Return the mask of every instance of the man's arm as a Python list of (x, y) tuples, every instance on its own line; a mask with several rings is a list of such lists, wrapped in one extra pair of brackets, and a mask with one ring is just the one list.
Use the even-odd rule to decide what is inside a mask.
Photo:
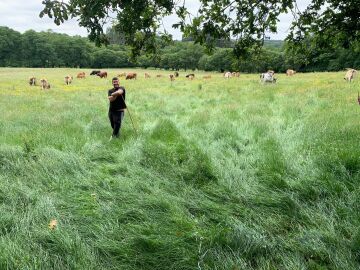
[(116, 97), (121, 96), (124, 92), (125, 91), (121, 88), (115, 92), (111, 94), (111, 96)]
[(110, 95), (109, 97), (108, 95), (108, 100), (111, 102), (115, 101), (117, 98), (117, 97)]

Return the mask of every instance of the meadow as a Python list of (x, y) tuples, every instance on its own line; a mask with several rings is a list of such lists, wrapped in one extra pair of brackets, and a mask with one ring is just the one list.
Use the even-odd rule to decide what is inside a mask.
[[(358, 95), (360, 79), (348, 84), (343, 79), (344, 73), (300, 73), (291, 78), (279, 73), (277, 84), (261, 85), (258, 74), (241, 74), (240, 78), (224, 79), (220, 74), (212, 73), (212, 80), (202, 80), (203, 72), (196, 72), (196, 79), (190, 82), (184, 78), (185, 72), (180, 72), (180, 78), (171, 84), (168, 78), (154, 78), (156, 74), (170, 72), (150, 70), (151, 79), (143, 79), (144, 70), (134, 70), (140, 75), (137, 81), (119, 80), (127, 90), (127, 103), (137, 131), (133, 129), (128, 112), (125, 116), (120, 140), (109, 141), (111, 130), (107, 116), (108, 107), (107, 94), (113, 76), (126, 70), (108, 70), (108, 79), (87, 76), (84, 80), (74, 79), (73, 85), (65, 86), (62, 78), (68, 74), (75, 76), (81, 70), (69, 69), (21, 69), (1, 68), (0, 77), (0, 269), (197, 269), (201, 270), (280, 269), (360, 269), (360, 135)], [(30, 88), (27, 79), (34, 74), (37, 78), (46, 77), (52, 86), (50, 91), (42, 91), (39, 86)], [(49, 228), (49, 222), (54, 219), (58, 222), (56, 228)]]

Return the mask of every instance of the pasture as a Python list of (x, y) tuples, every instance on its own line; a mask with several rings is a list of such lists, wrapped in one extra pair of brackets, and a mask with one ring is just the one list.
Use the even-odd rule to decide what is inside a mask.
[[(195, 72), (196, 78), (189, 82), (184, 71), (172, 84), (167, 76), (170, 72), (150, 70), (108, 70), (108, 79), (89, 76), (90, 70), (85, 70), (87, 78), (78, 80), (75, 75), (82, 70), (60, 69), (13, 69), (1, 68), (0, 76), (0, 269), (200, 269), (294, 269), (360, 269), (360, 130), (357, 97), (360, 86), (359, 77), (351, 84), (343, 80), (345, 72), (297, 74), (293, 77), (277, 74), (278, 84), (260, 85), (258, 74), (241, 74), (240, 78), (224, 79), (221, 74)], [(120, 139), (109, 141), (111, 131), (107, 116), (108, 109), (107, 90), (111, 88), (111, 77), (125, 71), (136, 71), (139, 77), (136, 81), (119, 80), (127, 91), (127, 102), (137, 130), (135, 135), (128, 113), (125, 118)], [(27, 80), (31, 76), (47, 78), (52, 86), (48, 91), (40, 90), (40, 86), (30, 87)], [(67, 74), (74, 77), (73, 85), (65, 85), (64, 78)], [(49, 228), (50, 220), (57, 220), (56, 228)], [(144, 80), (144, 72), (150, 73), (151, 79)], [(210, 80), (201, 79), (205, 75), (212, 75)], [(160, 73), (166, 77), (155, 78)]]

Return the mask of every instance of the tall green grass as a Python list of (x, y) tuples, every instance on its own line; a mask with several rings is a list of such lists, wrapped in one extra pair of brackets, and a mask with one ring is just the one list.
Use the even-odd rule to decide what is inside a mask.
[[(186, 81), (183, 71), (181, 77), (171, 84), (167, 78), (155, 79), (155, 74), (167, 72), (151, 71), (153, 79), (142, 79), (143, 70), (135, 70), (141, 75), (137, 81), (120, 81), (127, 88), (127, 102), (137, 130), (135, 134), (127, 112), (119, 140), (108, 141), (111, 132), (107, 117), (107, 89), (111, 88), (110, 81), (93, 77), (74, 81), (73, 85), (65, 86), (62, 78), (68, 74), (76, 76), (78, 70), (64, 69), (0, 69), (0, 269), (295, 269), (360, 269), (360, 146), (359, 107), (356, 102), (359, 80), (346, 84), (341, 73), (298, 74), (290, 78), (280, 74), (277, 85), (260, 85), (256, 73), (226, 80), (219, 74), (211, 74), (213, 79), (204, 81), (200, 72), (194, 81)], [(53, 88), (47, 92), (27, 85), (27, 77), (47, 77)], [(57, 228), (51, 231), (47, 225), (53, 218), (59, 222)], [(121, 70), (109, 70), (110, 79)]]

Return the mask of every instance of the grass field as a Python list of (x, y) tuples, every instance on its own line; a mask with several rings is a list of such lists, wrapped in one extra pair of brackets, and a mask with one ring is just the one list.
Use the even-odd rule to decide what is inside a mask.
[[(121, 70), (108, 70), (111, 76), (107, 80), (89, 76), (84, 80), (75, 79), (72, 86), (64, 86), (63, 77), (68, 74), (76, 75), (79, 70), (61, 69), (2, 69), (0, 75), (0, 269), (224, 269), (360, 269), (360, 131), (357, 95), (360, 88), (360, 79), (348, 85), (343, 79), (344, 72), (300, 74), (290, 78), (280, 74), (276, 85), (260, 85), (257, 73), (226, 80), (219, 74), (212, 74), (212, 79), (205, 81), (199, 71), (194, 81), (186, 81), (184, 71), (172, 85), (167, 78), (144, 80), (142, 70), (137, 70), (141, 77), (136, 81), (120, 81), (127, 88), (127, 102), (137, 130), (134, 134), (128, 112), (125, 117), (121, 138), (108, 142), (111, 132), (107, 117), (107, 90), (111, 88), (110, 79)], [(48, 78), (53, 88), (49, 91), (41, 91), (39, 87), (30, 87), (26, 80), (33, 75)], [(55, 229), (49, 229), (49, 222), (55, 218), (58, 223)], [(148, 71), (153, 75), (168, 72)]]

